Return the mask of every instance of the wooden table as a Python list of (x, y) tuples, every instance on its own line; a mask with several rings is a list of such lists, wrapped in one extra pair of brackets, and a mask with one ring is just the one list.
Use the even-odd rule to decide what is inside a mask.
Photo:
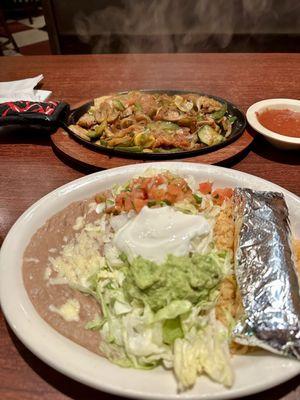
[[(83, 99), (88, 99), (109, 92), (137, 88), (172, 88), (198, 90), (229, 99), (245, 111), (253, 103), (262, 99), (279, 97), (300, 98), (300, 54), (192, 54), (162, 55), (107, 55), (60, 56), (0, 57), (0, 81), (16, 80), (44, 73), (43, 88), (53, 90), (53, 99), (61, 99), (73, 104)], [(9, 229), (23, 211), (42, 196), (61, 185), (82, 176), (87, 172), (66, 164), (53, 153), (49, 138), (39, 133), (28, 130), (22, 133), (0, 132), (0, 238), (2, 242)], [(98, 392), (65, 377), (42, 362), (23, 346), (8, 327), (1, 315), (0, 328), (0, 400), (32, 400), (44, 398), (54, 400), (70, 398), (77, 399), (113, 399), (113, 396)], [(256, 138), (250, 152), (242, 159), (238, 160), (229, 167), (267, 179), (295, 193), (300, 196), (300, 153), (279, 151), (260, 138)], [(272, 390), (253, 396), (250, 400), (300, 400), (299, 376), (290, 381)]]

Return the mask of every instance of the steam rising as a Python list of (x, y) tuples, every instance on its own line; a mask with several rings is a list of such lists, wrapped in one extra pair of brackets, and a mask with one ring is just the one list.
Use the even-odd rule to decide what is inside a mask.
[(90, 14), (80, 10), (74, 17), (74, 24), (80, 40), (91, 45), (93, 53), (101, 53), (110, 52), (117, 36), (119, 44), (118, 51), (129, 53), (142, 52), (181, 52), (190, 51), (194, 48), (203, 48), (212, 43), (220, 49), (226, 48), (230, 42), (234, 33), (250, 34), (254, 32), (261, 33), (275, 32), (286, 33), (290, 28), (289, 24), (283, 25), (281, 15), (286, 15), (286, 20), (293, 20), (296, 27), (300, 22), (300, 2), (292, 0), (280, 2), (280, 8), (277, 0), (164, 0), (121, 0), (108, 2), (119, 5), (109, 5)]

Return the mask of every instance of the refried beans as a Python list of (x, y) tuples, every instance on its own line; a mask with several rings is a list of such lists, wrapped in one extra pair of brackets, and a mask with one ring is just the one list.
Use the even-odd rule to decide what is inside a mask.
[[(63, 244), (75, 237), (77, 231), (73, 228), (77, 218), (86, 215), (87, 222), (92, 222), (100, 216), (94, 211), (89, 213), (89, 200), (84, 201), (73, 203), (63, 210), (52, 217), (35, 233), (25, 251), (23, 261), (23, 278), (25, 287), (32, 303), (40, 316), (58, 332), (80, 345), (97, 354), (101, 354), (99, 349), (100, 337), (99, 332), (85, 329), (86, 323), (93, 319), (97, 313), (101, 316), (101, 310), (99, 304), (92, 296), (86, 295), (78, 291), (73, 289), (66, 284), (50, 284), (48, 279), (44, 278), (49, 264), (49, 256), (57, 256)], [(57, 313), (50, 311), (49, 305), (59, 308), (70, 299), (76, 299), (80, 305), (79, 321), (66, 321)]]

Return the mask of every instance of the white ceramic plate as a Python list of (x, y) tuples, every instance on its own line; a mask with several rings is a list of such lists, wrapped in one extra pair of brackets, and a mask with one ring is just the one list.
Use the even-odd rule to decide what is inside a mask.
[(277, 147), (284, 149), (300, 149), (300, 138), (285, 136), (272, 131), (264, 127), (258, 120), (256, 113), (260, 113), (267, 109), (291, 109), (289, 110), (300, 112), (300, 100), (288, 99), (283, 99), (280, 98), (276, 99), (268, 99), (255, 103), (248, 108), (246, 115), (248, 122), (253, 129), (260, 133), (270, 142)]
[(284, 382), (300, 373), (300, 362), (262, 352), (260, 355), (237, 356), (232, 359), (235, 372), (235, 383), (231, 389), (227, 389), (201, 376), (192, 390), (181, 394), (176, 393), (176, 383), (172, 373), (159, 368), (149, 371), (144, 371), (121, 368), (92, 353), (62, 336), (47, 324), (36, 312), (28, 297), (23, 284), (21, 269), (23, 252), (36, 230), (50, 217), (74, 201), (86, 198), (117, 183), (124, 182), (133, 175), (151, 166), (175, 170), (184, 175), (192, 175), (198, 180), (214, 180), (217, 186), (244, 186), (256, 189), (282, 191), (285, 195), (290, 211), (294, 231), (300, 237), (300, 199), (291, 193), (271, 183), (256, 177), (233, 170), (212, 166), (179, 162), (139, 164), (108, 170), (90, 175), (69, 183), (48, 194), (28, 209), (18, 220), (9, 232), (1, 250), (0, 261), (0, 296), (2, 308), (8, 322), (15, 333), (24, 344), (35, 354), (45, 362), (57, 370), (74, 379), (95, 388), (123, 396), (147, 399), (230, 399), (258, 392)]

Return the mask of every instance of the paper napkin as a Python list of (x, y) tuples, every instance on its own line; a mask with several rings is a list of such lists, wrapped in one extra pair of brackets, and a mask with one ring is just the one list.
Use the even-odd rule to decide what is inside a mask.
[(52, 93), (51, 91), (43, 90), (34, 90), (34, 88), (43, 78), (42, 74), (35, 77), (21, 80), (6, 82), (0, 82), (0, 103), (11, 101), (25, 100), (28, 101), (37, 101), (41, 102), (47, 100)]

